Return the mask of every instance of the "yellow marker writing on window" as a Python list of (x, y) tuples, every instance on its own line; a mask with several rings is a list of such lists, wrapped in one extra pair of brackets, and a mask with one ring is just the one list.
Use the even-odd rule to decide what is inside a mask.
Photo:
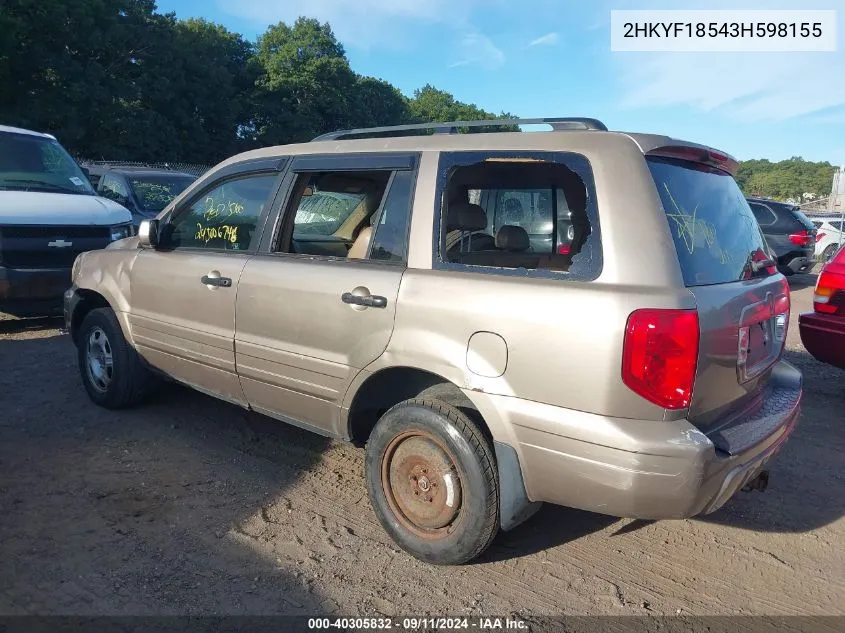
[(219, 239), (235, 244), (238, 240), (238, 226), (224, 225), (213, 227), (204, 227), (201, 223), (197, 223), (197, 230), (194, 237), (196, 240), (207, 244), (210, 240)]

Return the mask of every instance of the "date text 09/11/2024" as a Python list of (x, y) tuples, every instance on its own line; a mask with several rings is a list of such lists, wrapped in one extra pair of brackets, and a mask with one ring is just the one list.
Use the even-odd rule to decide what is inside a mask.
[(527, 622), (517, 619), (494, 617), (467, 617), (449, 618), (427, 617), (383, 618), (368, 618), (355, 617), (351, 618), (308, 618), (308, 628), (312, 630), (329, 629), (354, 630), (426, 630), (430, 629), (445, 630), (528, 630)]

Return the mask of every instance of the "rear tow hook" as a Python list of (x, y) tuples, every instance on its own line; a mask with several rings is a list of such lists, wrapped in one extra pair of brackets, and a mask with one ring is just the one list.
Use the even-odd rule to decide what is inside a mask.
[(769, 470), (762, 470), (759, 474), (741, 488), (742, 492), (750, 492), (754, 490), (762, 492), (766, 490), (769, 482)]

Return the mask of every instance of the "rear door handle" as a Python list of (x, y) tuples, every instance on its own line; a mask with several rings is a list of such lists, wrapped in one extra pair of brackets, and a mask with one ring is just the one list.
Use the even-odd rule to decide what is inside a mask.
[(208, 275), (204, 275), (201, 279), (201, 284), (219, 287), (232, 287), (232, 282), (231, 278), (225, 277), (209, 277)]
[(350, 292), (346, 292), (342, 294), (341, 300), (345, 303), (353, 305), (358, 305), (367, 307), (384, 308), (387, 306), (387, 300), (385, 297), (376, 295), (355, 295)]

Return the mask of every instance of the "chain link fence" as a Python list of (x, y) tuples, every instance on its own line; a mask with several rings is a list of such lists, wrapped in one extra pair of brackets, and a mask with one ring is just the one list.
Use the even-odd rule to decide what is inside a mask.
[(91, 166), (119, 168), (124, 167), (141, 168), (158, 169), (174, 171), (200, 176), (210, 169), (211, 166), (193, 163), (177, 162), (148, 162), (126, 161), (91, 160), (80, 157), (77, 157), (77, 161), (82, 165), (86, 167)]

